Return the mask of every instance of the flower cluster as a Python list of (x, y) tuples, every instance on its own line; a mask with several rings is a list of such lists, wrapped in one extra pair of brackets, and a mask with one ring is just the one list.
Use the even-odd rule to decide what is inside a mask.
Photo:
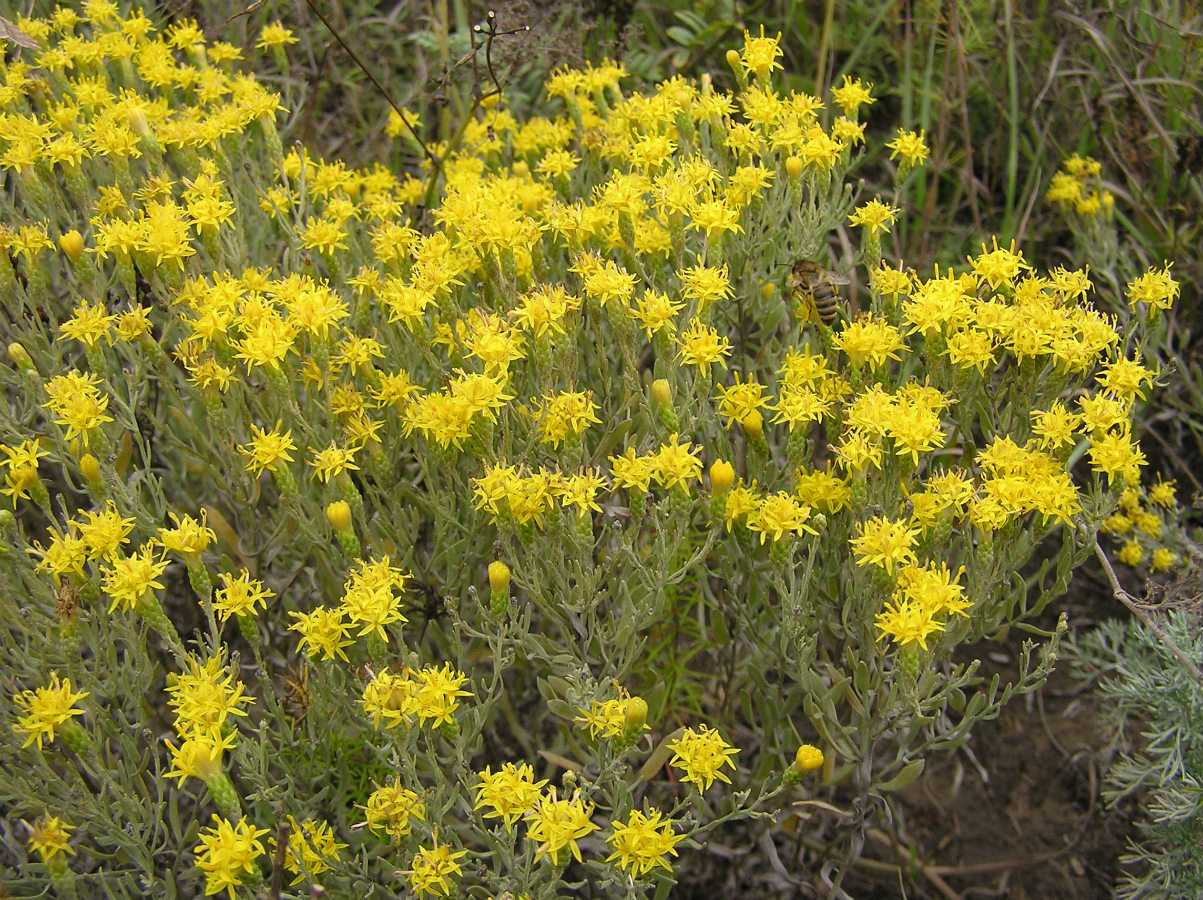
[[(247, 895), (262, 876), (273, 822), (277, 868), (345, 893), (403, 880), (415, 896), (556, 895), (565, 871), (636, 893), (666, 886), (679, 851), (706, 832), (710, 792), (774, 767), (787, 773), (755, 796), (741, 784), (723, 817), (745, 814), (839, 757), (860, 774), (831, 788), (882, 796), (909, 759), (943, 740), (944, 709), (973, 688), (952, 678), (958, 646), (1023, 620), (1012, 578), (1036, 552), (1105, 529), (1128, 538), (1131, 563), (1151, 548), (1173, 488), (1144, 488), (1134, 417), (1159, 373), (1100, 309), (1089, 268), (1043, 270), (1013, 242), (988, 237), (962, 264), (921, 274), (886, 256), (906, 221), (901, 189), (939, 148), (905, 127), (884, 141), (859, 119), (875, 87), (847, 76), (824, 97), (781, 87), (782, 38), (750, 34), (729, 56), (728, 82), (677, 78), (634, 92), (619, 63), (557, 69), (546, 82), (546, 114), (518, 119), (501, 93), (486, 93), (449, 133), (406, 110), (380, 128), (423, 160), (398, 171), (322, 158), (276, 131), (280, 99), (237, 65), (252, 51), (285, 66), (292, 33), (271, 23), (243, 48), (210, 41), (186, 18), (164, 27), (104, 0), (13, 23), (37, 48), (2, 64), (0, 146), (9, 221), (0, 226), (0, 290), (22, 314), (2, 382), (14, 414), (0, 422), (2, 488), (0, 585), (28, 615), (5, 616), (48, 661), (20, 657), (13, 727), (35, 779), (58, 804), (107, 784), (147, 783), (114, 748), (165, 775), (146, 796), (123, 788), (120, 818), (79, 803), (80, 832), (111, 848), (166, 829), (143, 820), (169, 809), (171, 833), (193, 833), (178, 865), (158, 843), (144, 858), (169, 867), (184, 893)], [(1049, 194), (1089, 218), (1110, 207), (1095, 164), (1071, 160)], [(1141, 327), (1179, 298), (1169, 261), (1127, 284)], [(47, 798), (30, 840), (56, 877), (69, 874), (69, 830)], [(847, 175), (868, 154), (893, 186), (857, 200)], [(809, 291), (786, 274), (803, 262), (834, 270)], [(672, 808), (677, 782), (691, 785), (695, 815)], [(880, 718), (923, 741), (891, 748)], [(816, 734), (791, 761), (767, 755)], [(997, 715), (994, 693), (966, 709)], [(52, 759), (59, 738), (82, 761)], [(932, 677), (892, 683), (925, 662)], [(108, 851), (89, 865), (125, 864)], [(734, 699), (755, 694), (754, 715)]]

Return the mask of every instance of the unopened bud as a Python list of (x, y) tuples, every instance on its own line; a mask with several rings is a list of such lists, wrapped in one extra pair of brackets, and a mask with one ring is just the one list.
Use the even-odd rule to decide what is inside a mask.
[(84, 240), (82, 236), (78, 230), (72, 229), (60, 235), (59, 240), (59, 244), (60, 248), (73, 263), (78, 263), (83, 256), (85, 247)]
[(755, 440), (760, 439), (763, 435), (763, 415), (757, 410), (753, 410), (740, 420), (741, 425), (750, 439)]
[(353, 531), (350, 505), (347, 501), (340, 500), (329, 503), (326, 509), (326, 515), (329, 522), (340, 535)]
[(641, 732), (645, 725), (649, 706), (643, 698), (635, 696), (626, 701), (624, 713), (624, 723), (626, 732)]
[(27, 350), (19, 343), (14, 342), (9, 344), (7, 350), (9, 358), (12, 362), (19, 370), (27, 372), (34, 372), (35, 368), (31, 358)]
[(785, 165), (786, 173), (791, 180), (796, 180), (800, 178), (802, 174), (804, 166), (803, 160), (799, 157), (795, 156), (791, 156), (786, 159)]
[(359, 557), (362, 548), (354, 530), (350, 504), (344, 500), (337, 500), (327, 505), (326, 512), (327, 519), (334, 528), (340, 544), (349, 557)]
[(711, 488), (712, 493), (718, 496), (723, 496), (729, 492), (735, 482), (735, 471), (733, 466), (730, 462), (723, 460), (716, 460), (709, 469)]
[(490, 585), (490, 613), (499, 616), (504, 613), (509, 601), (511, 572), (508, 565), (498, 559), (488, 565), (488, 577)]
[(127, 111), (127, 117), (130, 127), (139, 137), (144, 138), (150, 134), (150, 130), (146, 114), (144, 110), (137, 106), (130, 106)]
[(80, 471), (84, 478), (90, 482), (100, 478), (100, 464), (98, 459), (91, 453), (85, 453), (79, 462)]
[(800, 746), (796, 752), (795, 759), (785, 772), (783, 776), (783, 783), (787, 786), (793, 786), (799, 784), (807, 773), (822, 768), (825, 762), (825, 758), (821, 749), (809, 744), (805, 744)]
[(667, 379), (660, 378), (653, 381), (651, 388), (651, 392), (653, 397), (660, 406), (672, 406), (672, 397), (671, 386)]
[(508, 590), (511, 576), (510, 570), (507, 564), (499, 560), (497, 560), (489, 564), (488, 569), (488, 576), (491, 589), (495, 591)]
[(803, 744), (797, 750), (792, 768), (802, 772), (806, 772), (821, 768), (824, 762), (824, 755), (821, 749), (813, 745)]

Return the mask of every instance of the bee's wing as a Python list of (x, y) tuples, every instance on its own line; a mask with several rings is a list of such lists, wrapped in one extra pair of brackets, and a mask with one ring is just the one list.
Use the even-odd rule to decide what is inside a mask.
[(823, 277), (831, 283), (839, 285), (847, 285), (851, 283), (851, 276), (841, 275), (824, 269), (823, 273)]

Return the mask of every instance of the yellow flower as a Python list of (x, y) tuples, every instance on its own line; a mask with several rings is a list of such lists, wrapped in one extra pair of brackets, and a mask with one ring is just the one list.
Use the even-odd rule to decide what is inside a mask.
[(733, 292), (729, 277), (728, 268), (725, 264), (720, 267), (709, 267), (701, 265), (683, 269), (677, 273), (682, 285), (682, 293), (686, 298), (697, 300), (699, 311), (716, 300), (732, 298)]
[(1179, 298), (1180, 284), (1170, 276), (1171, 263), (1165, 263), (1160, 270), (1151, 267), (1145, 274), (1128, 283), (1127, 288), (1129, 305), (1134, 308), (1142, 302), (1149, 306), (1168, 310)]
[(670, 743), (668, 749), (674, 754), (669, 764), (686, 772), (680, 780), (694, 783), (700, 791), (706, 791), (716, 779), (730, 783), (730, 778), (721, 770), (724, 765), (736, 768), (732, 757), (741, 752), (725, 742), (716, 730), (703, 725), (696, 732), (692, 727), (686, 728), (680, 737)]
[(288, 628), (301, 634), (300, 649), (312, 658), (321, 653), (324, 659), (332, 659), (338, 656), (346, 662), (350, 662), (343, 649), (355, 642), (347, 638), (348, 623), (344, 621), (344, 610), (340, 608), (319, 607), (309, 614), (293, 611), (289, 611), (289, 616), (299, 620)]
[(528, 825), (527, 839), (538, 842), (535, 859), (548, 855), (553, 865), (559, 865), (559, 852), (566, 848), (579, 863), (582, 857), (576, 840), (587, 835), (599, 827), (589, 820), (595, 807), (582, 801), (577, 793), (569, 800), (559, 800), (554, 785), (546, 796), (539, 797), (537, 802), (525, 815)]
[(995, 290), (1004, 285), (1012, 286), (1023, 270), (1031, 270), (1031, 266), (1024, 262), (1022, 252), (1016, 252), (1013, 238), (1009, 248), (999, 249), (996, 235), (993, 239), (993, 250), (987, 250), (986, 244), (982, 244), (982, 252), (978, 257), (969, 259), (975, 275), (989, 283), (990, 287)]
[(60, 681), (56, 673), (51, 672), (49, 685), (35, 690), (25, 690), (13, 697), (14, 704), (26, 711), (18, 720), (13, 729), (16, 733), (29, 735), (21, 747), (26, 747), (35, 742), (41, 750), (43, 739), (54, 741), (54, 729), (70, 722), (72, 716), (84, 716), (84, 710), (75, 708), (75, 703), (88, 696), (89, 692), (72, 692), (69, 678)]
[(783, 491), (762, 498), (756, 508), (748, 515), (747, 524), (749, 530), (760, 533), (760, 544), (764, 543), (770, 535), (774, 541), (803, 532), (814, 534), (818, 533), (806, 523), (810, 516), (811, 509), (804, 505), (791, 495)]
[[(284, 859), (284, 868), (296, 875), (290, 885), (300, 884), (307, 877), (312, 878), (331, 869), (330, 861), (340, 861), (340, 850), (347, 848), (347, 844), (337, 842), (328, 822), (309, 819), (299, 822), (291, 814), (286, 819), (291, 827)], [(271, 842), (274, 848), (277, 842), (273, 837)]]
[(235, 824), (213, 813), (212, 818), (215, 824), (199, 833), (200, 843), (194, 849), (197, 858), (196, 865), (206, 876), (205, 896), (216, 894), (226, 889), (231, 900), (235, 899), (235, 888), (241, 885), (246, 876), (257, 876), (259, 871), (255, 861), (266, 852), (260, 838), (268, 833), (268, 829), (256, 827), (247, 822), (245, 816)]
[(107, 612), (112, 613), (119, 607), (130, 610), (135, 608), (147, 592), (164, 589), (164, 585), (156, 580), (169, 565), (165, 556), (156, 559), (154, 546), (148, 542), (132, 557), (115, 557), (111, 566), (102, 566), (100, 570), (103, 581), (103, 590), (112, 600)]
[(425, 803), (418, 794), (402, 786), (399, 776), (395, 776), (392, 784), (379, 787), (370, 795), (364, 808), (365, 816), (365, 825), (373, 832), (383, 831), (398, 841), (410, 833), (412, 827), (410, 819), (425, 820)]
[(223, 586), (216, 591), (213, 604), (214, 610), (219, 622), (223, 625), (231, 616), (246, 617), (255, 615), (255, 606), (266, 608), (266, 601), (275, 595), (271, 589), (265, 588), (262, 581), (250, 579), (248, 570), (243, 568), (237, 577), (229, 573), (222, 573)]
[(254, 703), (254, 698), (246, 695), (243, 683), (235, 678), (221, 655), (209, 657), (203, 664), (191, 657), (187, 660), (187, 671), (168, 676), (166, 690), (170, 698), (168, 703), (176, 715), (175, 730), (183, 737), (206, 735), (219, 742), (229, 716), (247, 716), (248, 712), (240, 707)]
[(104, 305), (100, 303), (90, 304), (85, 299), (74, 311), (72, 317), (59, 326), (59, 331), (65, 336), (79, 341), (91, 347), (108, 334), (110, 326), (115, 317), (106, 313)]
[(617, 860), (621, 868), (630, 870), (632, 875), (639, 877), (647, 875), (653, 868), (661, 867), (671, 872), (672, 868), (665, 856), (676, 856), (675, 844), (685, 837), (674, 833), (672, 819), (664, 820), (662, 813), (653, 808), (648, 815), (639, 810), (633, 810), (625, 823), (621, 821), (611, 821), (612, 834), (605, 840), (615, 849), (605, 860), (609, 862)]
[(901, 156), (903, 169), (923, 164), (930, 152), (924, 140), (925, 133), (923, 130), (916, 132), (899, 129), (896, 138), (885, 145), (892, 151), (890, 155), (891, 159)]
[(859, 79), (852, 80), (846, 73), (843, 77), (843, 84), (832, 89), (832, 98), (835, 103), (842, 108), (846, 116), (850, 118), (855, 118), (859, 109), (863, 105), (869, 105), (875, 102), (871, 95), (873, 83), (865, 84)]
[(489, 767), (478, 773), (478, 780), (474, 788), (477, 794), (473, 810), (485, 809), (484, 818), (501, 818), (508, 831), (538, 803), (541, 789), (547, 784), (546, 780), (535, 781), (533, 770), (529, 764), (518, 765), (506, 762), (498, 772), (493, 773)]
[(697, 318), (693, 318), (689, 323), (687, 330), (678, 340), (680, 348), (678, 356), (683, 362), (701, 367), (707, 367), (717, 362), (726, 368), (725, 357), (730, 355), (732, 349), (730, 340)]
[(284, 26), (281, 22), (277, 21), (264, 26), (261, 31), (259, 39), (256, 44), (257, 49), (281, 48), (289, 44), (293, 44), (298, 42), (292, 31)]
[(462, 873), (458, 859), (468, 854), (468, 850), (452, 851), (450, 845), (439, 844), (437, 830), (433, 837), (433, 846), (429, 848), (420, 847), (411, 863), (411, 868), (401, 873), (407, 876), (414, 891), (418, 898), (438, 894), (450, 897), (453, 885), (449, 879)]
[(875, 235), (880, 231), (890, 234), (890, 227), (896, 219), (899, 209), (891, 207), (876, 198), (859, 207), (849, 217), (850, 224), (864, 226), (870, 236)]
[(739, 62), (747, 74), (755, 74), (760, 81), (767, 81), (772, 70), (783, 68), (777, 59), (784, 54), (779, 45), (781, 32), (774, 38), (764, 37), (764, 25), (760, 25), (760, 37), (752, 37), (748, 30), (744, 31), (745, 45)]
[(944, 630), (944, 624), (934, 618), (934, 613), (920, 604), (908, 599), (886, 602), (883, 612), (876, 617), (876, 626), (880, 632), (877, 641), (889, 637), (901, 645), (918, 643), (925, 651), (927, 647), (926, 639), (932, 634)]
[(210, 734), (195, 733), (183, 740), (178, 748), (169, 740), (164, 740), (168, 747), (172, 758), (172, 769), (166, 773), (167, 777), (177, 778), (181, 785), (188, 777), (194, 777), (204, 781), (221, 773), (222, 758), (225, 751), (233, 749), (235, 738), (233, 733), (224, 734), (216, 738)]
[(823, 752), (820, 748), (809, 744), (804, 744), (799, 746), (792, 766), (802, 772), (812, 771), (822, 767), (825, 760)]
[(349, 448), (341, 448), (332, 443), (330, 447), (314, 452), (313, 458), (309, 464), (314, 467), (314, 477), (325, 483), (348, 470), (358, 470), (359, 468), (354, 462), (355, 451)]
[(289, 430), (280, 431), (282, 423), (277, 422), (276, 428), (269, 432), (255, 425), (251, 425), (252, 439), (247, 445), (238, 445), (237, 450), (248, 459), (247, 470), (256, 475), (265, 470), (275, 471), (281, 462), (290, 462), (294, 459), (288, 452), (297, 449)]
[(68, 825), (62, 818), (46, 814), (38, 818), (32, 824), (22, 819), (22, 823), (29, 832), (28, 845), (39, 854), (43, 863), (49, 867), (56, 862), (58, 857), (66, 854), (75, 855), (76, 851), (67, 844), (74, 826)]
[(207, 526), (207, 511), (202, 508), (200, 522), (187, 515), (182, 519), (173, 512), (168, 515), (177, 522), (174, 529), (159, 528), (159, 541), (167, 551), (174, 551), (186, 556), (198, 554), (216, 540), (216, 533)]
[(55, 423), (67, 427), (66, 439), (70, 441), (80, 436), (85, 447), (90, 446), (90, 436), (92, 431), (104, 423), (114, 421), (112, 417), (105, 414), (110, 399), (98, 391), (99, 377), (93, 373), (85, 375), (74, 370), (66, 374), (53, 377), (44, 386), (49, 399), (43, 406), (56, 416)]
[(127, 539), (135, 524), (134, 517), (123, 518), (113, 502), (108, 500), (103, 511), (87, 511), (83, 513), (87, 521), (78, 524), (79, 532), (87, 547), (87, 555), (90, 560), (101, 559), (109, 560), (120, 558), (122, 546), (127, 543)]
[(472, 692), (462, 690), (462, 686), (469, 680), (465, 673), (452, 669), (450, 663), (444, 663), (441, 667), (427, 666), (416, 673), (417, 692), (414, 699), (415, 710), (422, 724), (429, 723), (434, 727), (453, 721), (453, 716), (459, 705), (459, 698), (472, 696)]
[(860, 319), (850, 324), (835, 336), (833, 343), (836, 348), (844, 352), (855, 363), (867, 363), (873, 369), (880, 367), (889, 359), (899, 360), (898, 351), (905, 346), (905, 342), (898, 329), (883, 319), (869, 317)]
[(913, 546), (919, 532), (905, 521), (892, 521), (883, 517), (875, 517), (857, 525), (857, 535), (851, 542), (858, 566), (873, 564), (885, 569), (887, 573), (893, 574), (895, 566), (906, 564), (915, 565)]
[(597, 405), (593, 402), (591, 390), (580, 392), (566, 392), (541, 398), (535, 400), (539, 429), (540, 441), (556, 448), (568, 437), (582, 434), (590, 425), (600, 423), (596, 415)]
[(676, 486), (684, 490), (688, 490), (688, 482), (700, 480), (702, 467), (700, 456), (701, 449), (693, 447), (690, 442), (678, 443), (677, 439), (678, 435), (674, 432), (667, 443), (663, 444), (652, 460), (652, 475), (666, 490)]

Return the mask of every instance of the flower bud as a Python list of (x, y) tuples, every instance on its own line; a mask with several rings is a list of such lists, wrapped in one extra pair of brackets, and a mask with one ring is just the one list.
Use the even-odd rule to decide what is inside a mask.
[(741, 425), (745, 431), (749, 439), (756, 440), (763, 436), (763, 415), (757, 410), (753, 410), (740, 420)]
[(735, 471), (733, 465), (729, 462), (721, 459), (716, 461), (710, 466), (709, 473), (712, 493), (717, 496), (722, 496), (727, 494), (733, 486), (735, 479)]
[(346, 500), (338, 500), (328, 504), (326, 510), (327, 519), (334, 528), (340, 544), (349, 557), (359, 557), (362, 548), (353, 528), (351, 506)]
[(497, 617), (504, 613), (509, 601), (510, 593), (510, 568), (501, 560), (496, 560), (488, 565), (488, 577), (490, 585), (490, 601), (489, 608), (491, 613)]
[(648, 710), (648, 705), (642, 697), (633, 696), (625, 703), (624, 718), (624, 724), (626, 732), (641, 732), (645, 726)]
[(145, 138), (151, 133), (145, 111), (141, 108), (137, 106), (130, 106), (127, 111), (127, 117), (130, 128), (141, 138)]
[(99, 459), (90, 453), (86, 453), (79, 459), (79, 467), (80, 473), (90, 485), (100, 482), (101, 474)]
[(59, 236), (59, 245), (61, 249), (73, 263), (78, 263), (83, 256), (85, 247), (84, 241), (82, 236), (78, 230), (72, 229)]
[(798, 748), (794, 760), (783, 774), (783, 782), (785, 786), (790, 787), (799, 784), (807, 773), (823, 767), (825, 760), (822, 750), (810, 744), (804, 744)]
[(343, 499), (329, 503), (326, 509), (326, 515), (329, 522), (340, 535), (346, 534), (353, 531), (350, 504)]
[(7, 350), (9, 358), (12, 362), (19, 370), (27, 372), (34, 372), (35, 368), (31, 358), (25, 348), (20, 343), (14, 342), (8, 345)]
[(743, 73), (740, 53), (737, 50), (731, 49), (726, 52), (725, 57), (727, 64), (731, 67), (733, 71), (739, 74)]
[(803, 160), (799, 157), (795, 156), (791, 156), (786, 159), (785, 165), (786, 173), (791, 180), (796, 180), (800, 178), (802, 174), (804, 166)]
[(497, 560), (489, 564), (488, 569), (488, 576), (491, 590), (496, 591), (508, 591), (510, 582), (511, 575), (509, 567), (503, 561)]
[(803, 744), (797, 749), (792, 768), (801, 772), (808, 772), (822, 767), (824, 762), (824, 755), (821, 749), (813, 745)]
[(672, 397), (671, 386), (667, 379), (660, 378), (654, 380), (651, 386), (651, 393), (656, 402), (661, 406), (672, 406)]

